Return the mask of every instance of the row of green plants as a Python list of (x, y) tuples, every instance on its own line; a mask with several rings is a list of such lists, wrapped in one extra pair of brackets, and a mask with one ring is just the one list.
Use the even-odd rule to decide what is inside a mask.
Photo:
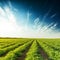
[(27, 53), (26, 56), (25, 60), (43, 60), (43, 58), (40, 53), (39, 50), (38, 44), (37, 44), (36, 40), (35, 40)]
[(5, 44), (1, 43), (0, 45), (0, 49), (2, 49), (10, 46), (16, 44), (16, 42), (12, 42), (14, 43), (3, 43)]
[[(52, 48), (49, 45), (50, 45), (50, 43), (52, 44), (52, 47), (54, 44), (51, 43), (51, 42), (49, 42), (50, 40), (47, 41), (47, 43), (49, 43), (49, 45), (45, 44), (46, 40), (45, 41), (42, 41), (42, 40), (38, 40), (39, 43), (40, 45), (41, 46), (47, 54), (48, 55), (49, 60), (60, 60), (60, 52)], [(56, 46), (55, 48), (57, 48)], [(54, 41), (52, 40), (52, 41)], [(56, 42), (58, 44), (58, 43)], [(58, 41), (58, 40), (57, 40)], [(55, 43), (55, 42), (54, 42)]]
[(26, 39), (25, 41), (23, 39), (16, 39), (10, 38), (12, 39), (0, 39), (0, 49), (2, 49), (10, 46), (20, 42), (21, 43), (25, 42), (26, 41), (29, 41), (27, 40)]
[[(51, 40), (47, 41), (47, 39), (44, 43), (48, 45), (52, 48), (56, 50), (60, 51), (60, 40), (58, 39), (54, 39), (56, 40)], [(50, 43), (50, 44), (49, 45), (49, 43)]]
[[(25, 40), (24, 42), (16, 42), (16, 44), (12, 45), (2, 49), (0, 49), (0, 57), (6, 54), (10, 51), (22, 45), (27, 42), (29, 42)], [(12, 41), (12, 43), (13, 43), (13, 42)]]
[(22, 56), (22, 55), (27, 48), (31, 45), (32, 41), (30, 41), (17, 48), (11, 51), (4, 57), (0, 58), (0, 60), (17, 60), (18, 57)]

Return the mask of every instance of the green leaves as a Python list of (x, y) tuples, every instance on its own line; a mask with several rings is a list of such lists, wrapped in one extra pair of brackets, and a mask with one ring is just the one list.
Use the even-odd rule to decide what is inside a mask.
[(40, 45), (44, 50), (47, 54), (50, 60), (60, 60), (60, 49), (59, 51), (60, 45), (60, 40), (58, 39), (48, 39), (46, 40), (38, 40), (38, 41)]
[(24, 59), (27, 60), (43, 60), (43, 59), (39, 52), (39, 48), (36, 41), (34, 41), (31, 47), (26, 55), (28, 56)]

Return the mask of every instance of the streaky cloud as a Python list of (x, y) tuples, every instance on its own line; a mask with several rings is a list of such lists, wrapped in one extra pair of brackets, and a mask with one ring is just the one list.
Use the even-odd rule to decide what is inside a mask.
[[(27, 11), (27, 17), (26, 15), (27, 19), (26, 17), (25, 27), (24, 25), (20, 26), (22, 25), (18, 25), (16, 18), (17, 18), (13, 12), (17, 12), (16, 13), (19, 11), (14, 11), (14, 9), (18, 10), (17, 9), (13, 7), (10, 1), (9, 1), (8, 5), (3, 6), (5, 7), (0, 6), (0, 37), (20, 37), (29, 38), (27, 37), (32, 38), (60, 38), (60, 33), (59, 29), (56, 29), (56, 28), (58, 24), (59, 23), (52, 22), (48, 24), (46, 24), (48, 23), (44, 24), (44, 21), (47, 17), (50, 12), (50, 10), (45, 14), (42, 21), (41, 22), (39, 17), (36, 18), (32, 24), (32, 25), (30, 28), (28, 24), (29, 24), (31, 14)], [(24, 16), (23, 18), (25, 19)], [(21, 19), (21, 18), (20, 17), (20, 19)]]

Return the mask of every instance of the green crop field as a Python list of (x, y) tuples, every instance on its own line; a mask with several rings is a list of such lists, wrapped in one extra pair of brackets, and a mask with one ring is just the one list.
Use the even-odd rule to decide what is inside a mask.
[(60, 39), (42, 39), (34, 38), (36, 39), (32, 38), (0, 38), (0, 60), (60, 60)]

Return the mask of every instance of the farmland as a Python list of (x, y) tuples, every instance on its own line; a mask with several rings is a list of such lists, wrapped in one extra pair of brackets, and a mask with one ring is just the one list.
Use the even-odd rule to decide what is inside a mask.
[(34, 38), (0, 38), (0, 60), (60, 60), (60, 39), (45, 39), (47, 38), (44, 39), (40, 38), (42, 39)]

